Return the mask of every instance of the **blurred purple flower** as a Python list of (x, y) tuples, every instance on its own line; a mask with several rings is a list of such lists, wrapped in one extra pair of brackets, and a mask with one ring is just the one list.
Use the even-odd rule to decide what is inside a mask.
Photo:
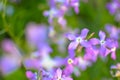
[(39, 49), (40, 50), (36, 52), (31, 55), (31, 58), (29, 58), (24, 61), (24, 65), (27, 69), (31, 68), (35, 69), (39, 69), (41, 67), (45, 68), (46, 70), (50, 71), (55, 67), (57, 67), (63, 65), (63, 59), (62, 58), (54, 57), (56, 58), (51, 58), (49, 54), (51, 53), (51, 48), (48, 46), (43, 46)]
[(65, 68), (63, 71), (64, 74), (68, 76), (69, 76), (73, 73), (77, 76), (81, 75), (80, 74), (80, 71), (78, 70), (84, 70), (89, 66), (91, 66), (91, 62), (87, 60), (86, 60), (83, 58), (79, 56), (79, 57), (72, 58), (68, 58), (67, 61)]
[(21, 56), (21, 55), (17, 47), (11, 40), (7, 39), (6, 39), (2, 41), (1, 46), (4, 52), (12, 55), (16, 55), (19, 56), (17, 55)]
[(27, 39), (30, 45), (31, 44), (33, 46), (38, 47), (40, 45), (47, 43), (48, 34), (48, 30), (46, 26), (44, 25), (40, 25), (33, 23), (31, 23), (27, 25), (26, 34)]
[(3, 52), (5, 52), (5, 54), (3, 54), (2, 58), (1, 56), (0, 62), (1, 66), (0, 69), (3, 75), (7, 75), (7, 74), (11, 73), (16, 70), (21, 66), (22, 56), (15, 44), (11, 41), (7, 39), (5, 40), (3, 40), (2, 45)]
[(118, 0), (112, 0), (112, 2), (107, 4), (107, 9), (109, 10), (110, 14), (115, 14), (116, 13), (119, 8), (120, 10), (120, 1)]
[(79, 13), (79, 0), (51, 0), (49, 1), (50, 5), (50, 10), (46, 11), (44, 11), (43, 15), (47, 17), (48, 17), (48, 21), (52, 26), (53, 22), (53, 19), (56, 18), (57, 18), (58, 23), (64, 28), (65, 26), (66, 28), (66, 24), (67, 24), (65, 19), (64, 18), (65, 12), (66, 14), (70, 7), (73, 7), (76, 13)]
[(112, 25), (108, 24), (105, 26), (106, 31), (109, 33), (111, 39), (112, 38), (116, 40), (118, 40), (120, 36), (120, 29)]
[(46, 11), (42, 14), (44, 14), (44, 16), (48, 17), (48, 22), (51, 23), (53, 22), (53, 18), (55, 18), (59, 17), (60, 14), (58, 9), (54, 8), (52, 8), (48, 11)]
[(91, 66), (91, 62), (88, 60), (86, 60), (82, 57), (77, 57), (76, 59), (77, 63), (77, 67), (78, 66), (80, 70), (87, 70), (85, 69), (89, 66)]
[(64, 53), (66, 50), (67, 41), (66, 36), (67, 33), (65, 32), (69, 32), (73, 34), (74, 34), (78, 33), (78, 29), (72, 30), (74, 29), (69, 28), (63, 29), (65, 30), (62, 34), (56, 33), (54, 33), (54, 31), (53, 27), (50, 27), (50, 29), (52, 29), (50, 33), (51, 33), (50, 39), (51, 38), (53, 42), (54, 43), (58, 45), (58, 50), (59, 48), (60, 53)]
[(6, 57), (2, 57), (0, 60), (0, 65), (1, 63), (0, 69), (3, 75), (6, 75), (11, 73), (18, 69), (21, 65), (21, 61), (18, 59), (14, 57), (16, 56), (4, 56)]
[(41, 66), (38, 61), (38, 59), (28, 58), (26, 58), (23, 63), (26, 69), (37, 69), (38, 70)]
[(75, 60), (71, 58), (67, 58), (65, 69), (64, 68), (63, 72), (65, 75), (70, 76), (74, 71), (75, 63), (77, 62), (73, 61)]
[(26, 75), (29, 80), (73, 80), (71, 77), (64, 75), (62, 70), (59, 68), (58, 69), (52, 72), (48, 72), (42, 69), (41, 71), (41, 68), (38, 72), (32, 73), (34, 72), (28, 71), (26, 73)]
[(65, 27), (66, 25), (66, 20), (64, 18), (64, 14), (63, 16), (64, 12), (63, 11), (56, 8), (52, 8), (48, 11), (46, 11), (42, 14), (44, 14), (44, 16), (48, 17), (48, 22), (51, 24), (53, 24), (53, 19), (56, 18), (58, 19), (58, 23), (61, 25), (63, 26), (61, 27)]
[(79, 0), (67, 0), (68, 4), (72, 7), (73, 7), (76, 13), (78, 14), (79, 12)]
[(74, 80), (68, 76), (66, 76), (64, 75), (62, 70), (60, 69), (61, 68), (57, 69), (54, 77), (53, 80)]
[(120, 22), (120, 1), (118, 0), (112, 0), (111, 2), (107, 4), (107, 9), (109, 10), (110, 14), (115, 15), (115, 20), (118, 22)]
[(108, 49), (107, 48), (107, 53), (104, 55), (106, 56), (111, 53), (111, 57), (114, 61), (116, 58), (116, 50), (118, 47), (118, 42), (113, 39), (107, 39), (107, 40), (106, 44)]
[(32, 71), (26, 71), (26, 75), (29, 80), (37, 80), (37, 73), (33, 73)]

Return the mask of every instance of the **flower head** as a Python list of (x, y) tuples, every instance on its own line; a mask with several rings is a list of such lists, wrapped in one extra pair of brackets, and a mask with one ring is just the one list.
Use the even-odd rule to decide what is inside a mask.
[(87, 44), (86, 38), (89, 31), (89, 30), (85, 28), (85, 29), (82, 30), (80, 35), (76, 36), (72, 34), (67, 34), (66, 36), (71, 42), (68, 47), (68, 50), (75, 50), (79, 44), (84, 47), (85, 47), (89, 46)]
[(74, 80), (68, 76), (65, 76), (60, 68), (59, 67), (56, 71), (55, 75), (53, 80)]

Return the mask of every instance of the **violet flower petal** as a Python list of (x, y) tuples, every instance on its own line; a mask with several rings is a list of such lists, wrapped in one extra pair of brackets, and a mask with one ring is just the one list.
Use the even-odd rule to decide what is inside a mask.
[(71, 65), (67, 65), (65, 69), (63, 70), (63, 74), (67, 76), (71, 75), (73, 73), (74, 67)]
[(72, 50), (68, 50), (69, 56), (70, 58), (74, 58), (75, 56), (75, 51), (71, 49)]
[(100, 51), (100, 55), (103, 57), (105, 57), (106, 52), (106, 48), (102, 46), (101, 45)]
[(79, 43), (75, 42), (77, 41), (73, 41), (69, 44), (68, 49), (69, 50), (75, 50), (77, 47)]
[(86, 47), (91, 47), (90, 43), (87, 41), (83, 41), (79, 44), (81, 44), (81, 46)]
[(103, 31), (100, 31), (99, 34), (100, 40), (105, 40), (106, 35), (105, 34)]
[(34, 75), (31, 71), (27, 71), (26, 74), (27, 78), (29, 78), (29, 79), (33, 77)]
[(74, 80), (72, 78), (68, 77), (64, 77), (64, 80)]
[(82, 29), (80, 36), (81, 37), (84, 39), (84, 37), (85, 39), (89, 31), (87, 28), (83, 28), (85, 29)]
[(96, 45), (100, 43), (99, 39), (95, 38), (91, 38), (93, 39), (90, 39), (90, 43), (93, 45)]
[(111, 54), (111, 57), (114, 61), (116, 59), (116, 55), (114, 50)]
[(67, 36), (66, 37), (70, 40), (75, 40), (76, 37), (74, 37), (76, 36), (70, 33), (69, 33), (65, 35)]
[(95, 51), (91, 48), (86, 48), (85, 52), (86, 50), (86, 52), (84, 56), (85, 61), (86, 60), (90, 60), (94, 62), (97, 60), (98, 51)]
[(59, 67), (59, 69), (57, 69), (56, 74), (57, 77), (60, 78), (62, 77), (62, 71)]

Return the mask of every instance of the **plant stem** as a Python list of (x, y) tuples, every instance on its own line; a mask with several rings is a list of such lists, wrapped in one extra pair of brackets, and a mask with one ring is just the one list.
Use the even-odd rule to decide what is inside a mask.
[(8, 28), (10, 27), (7, 22), (6, 19), (6, 15), (5, 14), (6, 10), (7, 0), (4, 0), (2, 1), (3, 5), (3, 10), (2, 14), (3, 26), (5, 30), (10, 36), (11, 38), (15, 40), (14, 36), (10, 29)]

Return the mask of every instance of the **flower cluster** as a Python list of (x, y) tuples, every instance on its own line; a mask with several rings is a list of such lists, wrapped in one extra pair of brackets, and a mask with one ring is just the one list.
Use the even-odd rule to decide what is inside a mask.
[[(92, 38), (93, 34), (88, 35), (89, 30), (86, 28), (82, 29), (80, 34), (72, 35), (74, 34), (68, 33), (64, 35), (71, 41), (69, 45), (68, 44), (68, 49), (69, 55), (64, 58), (56, 56), (57, 57), (52, 58), (49, 54), (53, 51), (52, 50), (49, 45), (47, 40), (48, 38), (47, 30), (48, 28), (43, 25), (37, 25), (33, 23), (32, 23), (30, 24), (29, 24), (26, 30), (27, 33), (26, 34), (28, 41), (29, 45), (36, 47), (37, 50), (31, 53), (30, 57), (25, 57), (23, 61), (22, 60), (21, 56), (22, 56), (20, 52), (13, 42), (9, 41), (11, 40), (6, 40), (3, 42), (3, 49), (5, 52), (10, 54), (12, 56), (6, 56), (2, 58), (1, 67), (2, 65), (1, 69), (3, 73), (4, 74), (14, 70), (19, 67), (20, 67), (21, 64), (20, 63), (22, 62), (24, 66), (28, 71), (26, 73), (27, 78), (31, 80), (36, 80), (39, 78), (43, 80), (72, 80), (71, 75), (72, 74), (76, 74), (74, 75), (79, 76), (80, 74), (80, 70), (85, 70), (87, 67), (92, 65), (92, 63), (96, 61), (99, 56), (105, 59), (108, 54), (111, 54), (111, 58), (115, 60), (116, 59), (116, 55), (115, 52), (118, 47), (119, 34), (120, 34), (119, 29), (116, 29), (114, 26), (110, 25), (106, 25), (106, 29), (109, 34), (110, 31), (110, 36), (108, 38), (105, 33), (106, 32), (100, 31), (99, 32), (99, 38)], [(114, 30), (112, 33), (111, 29), (112, 31), (114, 27), (117, 33), (118, 31), (118, 33), (114, 34)], [(31, 71), (29, 70), (33, 69), (37, 71), (34, 73)], [(9, 59), (10, 64), (6, 63), (6, 58), (7, 60)], [(82, 50), (84, 50), (84, 54), (82, 56)], [(59, 69), (63, 66), (64, 66), (63, 70)], [(12, 60), (14, 59), (20, 59), (18, 60)], [(13, 61), (17, 61), (18, 62), (13, 62)], [(7, 66), (5, 65), (9, 65), (9, 67)], [(18, 63), (19, 60), (19, 65)]]
[[(114, 26), (110, 25), (106, 25), (106, 27), (105, 28), (108, 33), (111, 32), (109, 36), (107, 37), (104, 31), (99, 31), (99, 38), (92, 38), (93, 34), (88, 35), (89, 30), (86, 28), (82, 29), (80, 34), (72, 35), (74, 34), (69, 33), (65, 34), (66, 38), (67, 38), (71, 41), (69, 45), (68, 46), (68, 51), (69, 53), (67, 57), (66, 55), (66, 58), (57, 57), (51, 58), (50, 55), (51, 50), (49, 46), (47, 45), (42, 45), (36, 52), (32, 53), (32, 57), (25, 60), (24, 65), (28, 71), (26, 73), (27, 77), (31, 80), (36, 80), (39, 78), (41, 78), (43, 80), (72, 80), (71, 75), (74, 74), (77, 76), (81, 75), (80, 74), (80, 71), (86, 70), (87, 67), (92, 65), (93, 62), (97, 62), (96, 61), (99, 56), (102, 58), (107, 58), (105, 57), (109, 54), (111, 54), (111, 57), (114, 61), (116, 58), (116, 50), (119, 46), (118, 47), (119, 33), (120, 35), (119, 30), (120, 29), (116, 29)], [(110, 30), (114, 30), (111, 28), (115, 28), (118, 33), (116, 34), (113, 33), (115, 32), (110, 31)], [(38, 70), (34, 73), (30, 71), (29, 70), (30, 69), (34, 69)], [(84, 54), (82, 56), (82, 50), (84, 50)], [(63, 70), (59, 69), (64, 66)], [(113, 35), (114, 34), (114, 36), (110, 36)], [(117, 36), (118, 38), (115, 37)], [(109, 26), (109, 30), (108, 29)]]
[[(27, 71), (26, 74), (27, 78), (31, 80), (38, 80), (38, 79), (42, 80), (40, 79), (45, 80), (74, 80), (69, 76), (65, 76), (63, 72), (59, 67), (58, 69), (53, 72), (48, 72), (44, 70), (39, 71), (38, 73), (34, 73), (30, 71)], [(41, 76), (40, 77), (40, 75), (41, 75)]]
[(64, 16), (72, 6), (77, 14), (78, 12), (79, 14), (79, 0), (51, 0), (49, 1), (50, 9), (50, 10), (44, 12), (44, 16), (48, 17), (48, 22), (52, 25), (53, 24), (53, 20), (56, 18), (57, 18), (57, 22), (63, 27), (66, 27), (66, 19), (65, 21)]

